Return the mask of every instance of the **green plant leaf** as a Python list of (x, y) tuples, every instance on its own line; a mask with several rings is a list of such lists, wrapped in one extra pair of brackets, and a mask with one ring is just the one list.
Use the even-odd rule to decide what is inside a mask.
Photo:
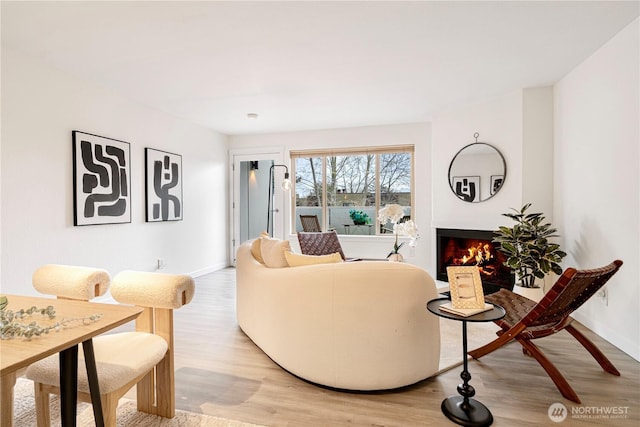
[(563, 271), (562, 267), (558, 264), (554, 263), (551, 268), (554, 274), (561, 275)]
[(504, 264), (512, 270), (517, 273), (524, 286), (534, 286), (535, 277), (542, 278), (551, 271), (561, 275), (562, 270), (559, 264), (566, 255), (557, 243), (549, 242), (550, 238), (558, 237), (551, 223), (546, 221), (544, 215), (539, 212), (527, 212), (532, 203), (527, 203), (519, 210), (512, 208), (510, 212), (501, 214), (515, 222), (512, 227), (499, 226), (492, 241), (499, 244), (498, 250), (508, 256)]
[(502, 244), (502, 248), (507, 251), (511, 253), (517, 253), (516, 246), (511, 243), (507, 242), (503, 242)]

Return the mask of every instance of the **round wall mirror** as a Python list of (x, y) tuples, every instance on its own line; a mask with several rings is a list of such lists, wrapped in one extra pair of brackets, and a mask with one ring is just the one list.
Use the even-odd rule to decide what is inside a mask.
[(475, 142), (464, 147), (456, 154), (450, 164), (448, 176), (450, 187), (454, 194), (463, 201), (474, 203), (485, 201), (494, 196), (501, 188), (506, 177), (506, 163), (500, 151), (491, 145), (483, 142)]

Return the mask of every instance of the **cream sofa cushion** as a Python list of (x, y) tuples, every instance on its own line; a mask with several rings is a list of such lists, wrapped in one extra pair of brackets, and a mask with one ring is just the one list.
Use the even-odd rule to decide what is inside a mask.
[(336, 252), (332, 254), (324, 255), (309, 255), (299, 254), (288, 251), (287, 250), (284, 254), (288, 264), (291, 267), (303, 266), (310, 265), (332, 263), (342, 262), (343, 261), (340, 253)]
[(290, 241), (286, 240), (282, 240), (270, 238), (260, 238), (261, 254), (265, 265), (270, 268), (281, 268), (289, 266), (284, 254), (287, 251), (291, 251)]
[(264, 264), (264, 260), (262, 256), (261, 247), (261, 243), (262, 239), (270, 237), (269, 236), (269, 234), (265, 231), (263, 231), (260, 236), (260, 237), (254, 240), (251, 245), (251, 252), (255, 259), (262, 264)]

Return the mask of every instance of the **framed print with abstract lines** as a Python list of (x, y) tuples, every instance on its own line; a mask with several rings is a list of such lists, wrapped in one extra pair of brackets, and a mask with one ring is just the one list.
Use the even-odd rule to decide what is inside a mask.
[(150, 148), (145, 148), (146, 222), (153, 222), (170, 221), (183, 220), (182, 172), (182, 156), (177, 154), (162, 151)]
[(75, 130), (72, 132), (73, 150), (73, 182), (74, 226), (105, 224), (131, 223), (130, 169), (130, 143)]

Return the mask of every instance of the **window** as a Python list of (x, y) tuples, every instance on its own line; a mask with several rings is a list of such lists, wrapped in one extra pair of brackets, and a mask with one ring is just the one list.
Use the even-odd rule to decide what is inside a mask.
[(377, 212), (380, 207), (393, 203), (403, 206), (405, 213), (405, 220), (411, 217), (413, 194), (413, 146), (398, 146), (324, 151), (291, 151), (292, 176), (294, 176), (295, 202), (293, 215), (295, 231), (312, 231), (302, 224), (300, 215), (316, 215), (323, 230), (332, 229), (340, 234), (355, 235), (375, 235), (391, 231), (391, 224), (377, 224)]

